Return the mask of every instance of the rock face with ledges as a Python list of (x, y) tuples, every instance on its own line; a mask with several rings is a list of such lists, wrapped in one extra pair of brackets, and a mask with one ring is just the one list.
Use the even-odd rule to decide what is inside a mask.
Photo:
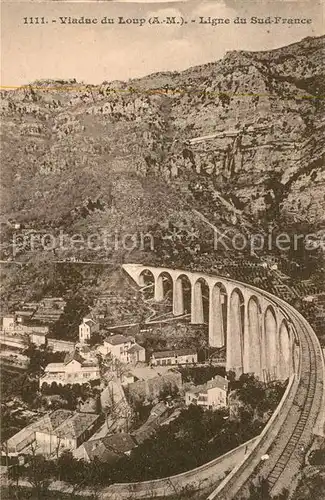
[[(55, 225), (67, 224), (71, 211), (83, 204), (85, 199), (100, 199), (108, 207), (119, 205), (121, 224), (135, 226), (143, 219), (144, 226), (159, 215), (182, 211), (182, 201), (175, 193), (182, 184), (182, 199), (186, 197), (188, 184), (204, 181), (210, 189), (227, 200), (254, 220), (266, 216), (303, 220), (317, 226), (323, 222), (325, 210), (324, 189), (324, 89), (322, 78), (325, 37), (305, 39), (293, 45), (265, 52), (230, 51), (222, 60), (188, 69), (182, 72), (160, 73), (127, 82), (104, 83), (96, 86), (69, 81), (38, 81), (27, 87), (2, 93), (2, 107), (3, 183), (5, 191), (2, 201), (5, 216)], [(134, 203), (134, 216), (123, 213), (129, 199)], [(190, 143), (192, 139), (217, 133), (215, 138)], [(147, 209), (150, 204), (158, 208), (150, 217)], [(112, 215), (109, 210), (103, 220)]]

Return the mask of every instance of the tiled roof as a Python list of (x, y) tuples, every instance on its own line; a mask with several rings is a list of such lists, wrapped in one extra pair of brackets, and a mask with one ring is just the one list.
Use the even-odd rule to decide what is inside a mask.
[(112, 452), (106, 448), (101, 438), (93, 440), (84, 442), (82, 445), (90, 461), (95, 459), (95, 458), (102, 462), (112, 462), (118, 459), (115, 453)]
[(221, 376), (219, 375), (217, 375), (211, 380), (207, 382), (207, 389), (209, 389), (217, 387), (223, 390), (228, 390), (229, 381)]
[(74, 360), (78, 361), (81, 365), (82, 363), (83, 365), (84, 359), (76, 350), (72, 352), (67, 354), (65, 357), (64, 362), (65, 365)]
[(55, 434), (61, 437), (76, 438), (83, 434), (91, 425), (95, 423), (98, 418), (98, 415), (93, 414), (79, 413), (75, 413), (68, 419), (55, 429)]
[(102, 462), (112, 462), (118, 460), (122, 454), (132, 450), (137, 445), (131, 436), (131, 435), (123, 433), (119, 433), (108, 436), (101, 438), (88, 441), (82, 444), (90, 460), (96, 458)]
[(90, 318), (89, 318), (85, 320), (84, 319), (83, 324), (85, 324), (89, 326), (92, 326), (90, 325), (95, 324), (95, 321)]
[(158, 403), (151, 411), (149, 416), (146, 422), (139, 428), (135, 430), (132, 434), (136, 442), (140, 445), (144, 441), (152, 436), (157, 430), (160, 426), (161, 420), (163, 416), (168, 410), (167, 406), (163, 403)]
[(208, 389), (211, 389), (217, 387), (223, 390), (227, 391), (229, 382), (228, 380), (218, 375), (216, 377), (209, 381), (205, 384), (201, 385), (193, 386), (188, 389), (187, 392), (191, 392), (192, 394), (207, 393)]
[(177, 349), (173, 350), (165, 351), (154, 352), (152, 356), (156, 358), (157, 359), (162, 358), (166, 358), (178, 356), (193, 355), (197, 354), (197, 351), (194, 349), (184, 348), (182, 349)]
[(119, 454), (127, 452), (134, 448), (136, 445), (131, 435), (124, 433), (118, 433), (103, 438), (103, 441), (106, 447), (106, 448), (110, 449), (116, 453)]
[(59, 409), (45, 416), (49, 421), (51, 430), (55, 430), (64, 423), (65, 423), (67, 419), (71, 418), (73, 416), (73, 412), (69, 410), (67, 410)]
[(132, 345), (128, 350), (128, 353), (133, 354), (131, 353), (139, 352), (144, 350), (144, 348), (138, 344), (136, 344)]
[(63, 363), (59, 363), (60, 362), (56, 363), (49, 363), (45, 368), (45, 372), (57, 372), (64, 371), (65, 369), (65, 364)]
[(131, 341), (131, 338), (119, 334), (108, 337), (104, 340), (112, 345), (118, 345), (126, 343)]
[(28, 436), (33, 436), (35, 432), (39, 431), (42, 432), (53, 432), (54, 429), (72, 415), (73, 415), (73, 412), (66, 410), (58, 410), (46, 415), (37, 421), (32, 423), (21, 430), (13, 436), (7, 441), (9, 446), (17, 446), (21, 443), (26, 440)]

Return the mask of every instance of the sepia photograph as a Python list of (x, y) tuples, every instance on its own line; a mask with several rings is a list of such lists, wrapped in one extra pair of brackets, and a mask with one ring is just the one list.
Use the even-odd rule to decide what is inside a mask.
[(118, 2), (19, 1), (1, 1), (1, 235), (0, 258), (1, 300), (0, 336), (1, 394), (1, 499), (10, 500), (325, 500), (325, 51), (324, 4), (316, 1), (224, 1)]

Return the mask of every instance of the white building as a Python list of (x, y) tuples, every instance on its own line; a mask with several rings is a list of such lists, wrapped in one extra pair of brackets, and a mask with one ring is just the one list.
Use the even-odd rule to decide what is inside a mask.
[(101, 354), (106, 355), (111, 354), (112, 358), (117, 359), (124, 363), (130, 363), (145, 362), (145, 350), (143, 347), (136, 343), (134, 338), (125, 336), (120, 334), (117, 334), (112, 336), (106, 337), (102, 346), (98, 349)]
[(45, 345), (47, 342), (47, 337), (45, 333), (36, 331), (32, 331), (29, 336), (31, 342), (37, 346)]
[(79, 447), (85, 440), (89, 439), (96, 430), (100, 422), (100, 415), (74, 412), (68, 410), (60, 409), (45, 415), (40, 419), (27, 426), (14, 435), (6, 442), (8, 453), (14, 455), (22, 452), (28, 454), (34, 452), (40, 454), (56, 456), (64, 450), (73, 450)]
[(99, 331), (99, 325), (95, 321), (90, 318), (83, 318), (82, 322), (79, 326), (79, 339), (80, 343), (85, 343), (90, 340), (92, 336), (94, 333)]
[(0, 333), (1, 343), (10, 349), (11, 347), (19, 349), (25, 349), (29, 341), (39, 346), (47, 343), (47, 337), (49, 333), (49, 326), (30, 323), (25, 325), (16, 320), (15, 315), (10, 315), (3, 317), (2, 326), (0, 329)]
[(192, 364), (197, 363), (197, 353), (194, 349), (184, 348), (175, 350), (154, 352), (151, 357), (151, 364), (155, 366), (173, 365), (182, 364)]
[(44, 375), (40, 379), (39, 383), (41, 388), (44, 383), (50, 385), (54, 382), (59, 385), (74, 384), (84, 384), (91, 380), (95, 380), (100, 378), (100, 371), (97, 359), (89, 360), (84, 359), (79, 353), (75, 352), (67, 354), (64, 363), (51, 363), (46, 366)]
[(134, 342), (128, 350), (127, 357), (127, 362), (134, 365), (138, 363), (139, 362), (145, 362), (145, 358), (146, 356), (145, 352), (145, 348), (140, 345)]
[(196, 404), (196, 405), (211, 409), (227, 406), (227, 402), (228, 388), (229, 383), (228, 380), (218, 375), (203, 385), (195, 386), (188, 390), (185, 394), (185, 401), (186, 405)]
[(15, 316), (13, 315), (8, 315), (10, 316), (3, 317), (2, 324), (2, 331), (6, 334), (14, 334), (16, 325), (15, 318)]

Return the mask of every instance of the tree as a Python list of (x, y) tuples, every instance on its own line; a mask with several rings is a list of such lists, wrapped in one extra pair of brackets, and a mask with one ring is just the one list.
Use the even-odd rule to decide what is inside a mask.
[[(249, 495), (248, 500), (288, 500), (289, 496), (288, 490), (284, 490), (280, 494), (275, 496), (271, 496), (269, 483), (268, 483), (267, 479), (263, 478), (259, 478), (258, 484), (251, 484), (249, 490)], [(247, 496), (241, 498), (238, 500), (247, 500)]]
[(36, 455), (36, 446), (32, 444), (31, 446), (32, 454), (24, 470), (24, 474), (28, 479), (32, 486), (37, 499), (40, 500), (44, 497), (44, 493), (47, 491), (48, 487), (51, 482), (51, 478), (55, 473), (55, 466), (51, 462), (47, 461), (43, 455)]

